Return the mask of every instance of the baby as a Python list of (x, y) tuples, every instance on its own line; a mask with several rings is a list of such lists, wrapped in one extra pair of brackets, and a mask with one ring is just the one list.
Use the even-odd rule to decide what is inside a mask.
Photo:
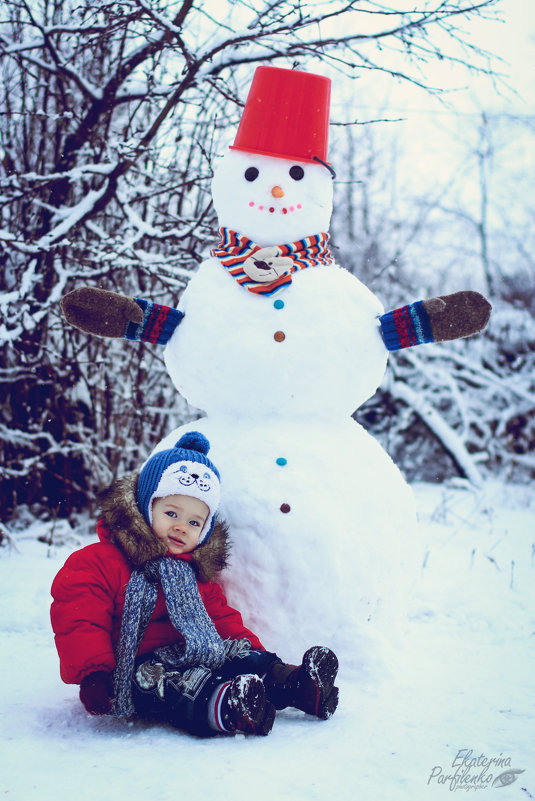
[(209, 443), (199, 431), (185, 434), (174, 448), (154, 454), (138, 473), (117, 481), (102, 495), (102, 515), (97, 527), (99, 541), (71, 554), (53, 582), (51, 616), (63, 681), (80, 685), (80, 699), (88, 712), (95, 715), (135, 716), (166, 722), (197, 736), (239, 732), (267, 736), (273, 725), (276, 710), (291, 706), (322, 719), (332, 716), (338, 702), (338, 688), (334, 686), (339, 661), (330, 649), (314, 645), (304, 655), (301, 666), (285, 664), (275, 653), (266, 651), (258, 637), (245, 626), (240, 613), (229, 606), (216, 576), (225, 567), (229, 546), (226, 526), (215, 518), (220, 500), (220, 475), (208, 457)]

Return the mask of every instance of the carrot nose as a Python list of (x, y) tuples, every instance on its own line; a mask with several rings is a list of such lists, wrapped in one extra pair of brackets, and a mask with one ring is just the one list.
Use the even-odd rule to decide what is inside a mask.
[(277, 198), (281, 198), (284, 196), (284, 192), (282, 188), (281, 187), (277, 185), (272, 188), (271, 192), (272, 196)]

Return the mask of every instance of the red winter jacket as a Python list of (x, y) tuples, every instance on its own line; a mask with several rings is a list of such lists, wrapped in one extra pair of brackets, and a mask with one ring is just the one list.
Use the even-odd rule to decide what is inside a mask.
[[(100, 542), (86, 546), (70, 556), (54, 580), (51, 591), (53, 598), (51, 609), (51, 620), (60, 661), (61, 678), (67, 683), (79, 684), (85, 676), (97, 670), (112, 671), (115, 666), (114, 650), (119, 637), (126, 590), (133, 569), (140, 566), (150, 558), (162, 555), (160, 541), (150, 542), (152, 533), (136, 509), (128, 509), (135, 523), (132, 530), (131, 520), (125, 524), (124, 508), (105, 513), (97, 528)], [(226, 530), (218, 525), (207, 544), (181, 557), (190, 561), (197, 574), (197, 583), (203, 603), (219, 634), (224, 639), (249, 639), (254, 649), (265, 650), (256, 635), (245, 627), (240, 613), (228, 605), (221, 587), (213, 578), (224, 563), (226, 554)], [(183, 639), (169, 620), (161, 586), (159, 587), (156, 605), (139, 648), (139, 655)], [(113, 502), (117, 500), (117, 486), (123, 489), (130, 477), (116, 482)], [(139, 532), (148, 541), (140, 543)], [(119, 518), (120, 526), (114, 524)]]

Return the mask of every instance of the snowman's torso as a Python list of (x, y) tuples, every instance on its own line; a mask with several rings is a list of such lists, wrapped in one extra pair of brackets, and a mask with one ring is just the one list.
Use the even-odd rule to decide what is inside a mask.
[(204, 262), (184, 293), (180, 306), (186, 316), (166, 349), (166, 366), (177, 388), (188, 401), (209, 414), (243, 416), (264, 420), (276, 415), (287, 417), (320, 416), (326, 419), (349, 415), (375, 392), (384, 374), (387, 354), (379, 332), (378, 317), (383, 310), (379, 301), (359, 280), (337, 265), (308, 268), (295, 274), (291, 285), (276, 297), (257, 296), (239, 286), (213, 257)]

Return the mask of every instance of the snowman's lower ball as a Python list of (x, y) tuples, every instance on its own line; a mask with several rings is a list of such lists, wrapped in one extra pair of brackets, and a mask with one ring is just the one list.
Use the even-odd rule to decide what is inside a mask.
[(232, 542), (230, 566), (222, 578), (229, 602), (241, 611), (247, 625), (258, 634), (265, 647), (280, 654), (287, 661), (296, 660), (312, 644), (325, 644), (336, 650), (346, 669), (359, 667), (382, 656), (369, 651), (382, 642), (397, 643), (405, 622), (409, 593), (420, 562), (419, 540), (412, 492), (387, 454), (365, 430), (351, 419), (334, 424), (326, 420), (289, 422), (281, 418), (268, 424), (240, 419), (216, 419), (207, 417), (173, 432), (158, 447), (170, 447), (185, 430), (200, 429), (211, 442), (210, 457), (221, 471), (222, 485), (221, 515), (229, 525)]

